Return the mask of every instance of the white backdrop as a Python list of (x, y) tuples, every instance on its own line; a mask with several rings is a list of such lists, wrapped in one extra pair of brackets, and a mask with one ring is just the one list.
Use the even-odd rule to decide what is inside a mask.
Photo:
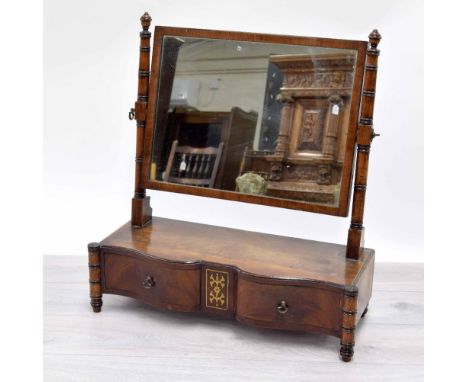
[[(423, 261), (423, 2), (419, 0), (310, 1), (238, 0), (229, 2), (176, 0), (44, 0), (44, 135), (45, 254), (85, 255), (87, 242), (98, 241), (130, 219), (130, 203), (133, 192), (135, 123), (127, 120), (127, 112), (136, 99), (140, 16), (146, 10), (152, 15), (154, 25), (177, 26), (364, 40), (373, 28), (378, 28), (382, 36), (374, 122), (376, 131), (382, 134), (372, 145), (365, 218), (366, 245), (377, 250), (377, 261)], [(152, 201), (153, 215), (317, 240), (345, 243), (350, 219), (191, 196), (149, 191)]]

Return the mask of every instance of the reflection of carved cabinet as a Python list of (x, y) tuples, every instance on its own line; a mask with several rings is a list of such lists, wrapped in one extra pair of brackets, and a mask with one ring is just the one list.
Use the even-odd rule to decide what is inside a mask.
[(274, 152), (246, 152), (242, 172), (255, 172), (267, 178), (267, 195), (330, 204), (334, 205), (338, 203), (343, 161), (346, 147), (347, 127), (349, 123), (349, 116), (354, 68), (355, 55), (343, 54), (313, 55), (294, 55), (272, 56), (270, 61), (278, 67), (283, 76), (283, 84), (279, 97), (283, 105), (276, 148)]
[(239, 168), (244, 150), (252, 147), (257, 119), (257, 112), (247, 113), (236, 107), (230, 112), (212, 112), (177, 110), (169, 114), (162, 147), (161, 154), (157, 157), (158, 167), (162, 172), (166, 168), (170, 150), (173, 141), (178, 140), (179, 146), (206, 147), (218, 147), (220, 143), (225, 143), (214, 187), (227, 190), (235, 190), (235, 180), (239, 172)]

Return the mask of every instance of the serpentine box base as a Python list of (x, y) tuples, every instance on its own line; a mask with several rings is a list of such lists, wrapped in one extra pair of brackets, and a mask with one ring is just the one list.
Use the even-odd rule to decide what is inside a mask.
[(103, 293), (112, 293), (132, 297), (159, 308), (183, 312), (194, 312), (199, 311), (232, 318), (249, 325), (268, 328), (323, 333), (341, 338), (341, 356), (344, 361), (352, 360), (355, 327), (366, 311), (371, 295), (374, 266), (374, 250), (364, 249), (360, 260), (345, 259), (345, 246), (340, 245), (252, 232), (153, 217), (151, 224), (141, 228), (136, 228), (127, 223), (101, 242), (88, 244), (89, 256), (91, 304), (95, 313), (101, 310)]

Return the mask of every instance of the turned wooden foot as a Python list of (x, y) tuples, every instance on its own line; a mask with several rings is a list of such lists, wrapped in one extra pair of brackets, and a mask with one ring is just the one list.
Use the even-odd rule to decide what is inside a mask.
[(341, 344), (341, 347), (340, 352), (341, 358), (344, 362), (348, 362), (351, 361), (354, 353), (354, 344)]
[(103, 304), (102, 298), (100, 297), (94, 298), (96, 297), (92, 297), (90, 303), (93, 309), (93, 312), (98, 313), (101, 311), (101, 308)]
[(97, 243), (90, 243), (88, 246), (88, 251), (89, 259), (88, 257), (90, 291), (91, 305), (95, 313), (101, 312), (102, 302), (101, 277), (100, 260), (100, 245)]
[(364, 318), (368, 311), (368, 307), (367, 305), (361, 316), (361, 318)]
[(344, 291), (343, 314), (343, 321), (341, 336), (341, 347), (340, 351), (341, 359), (345, 362), (351, 361), (354, 353), (354, 340), (356, 324), (357, 306), (358, 288), (353, 285), (351, 286), (347, 286)]

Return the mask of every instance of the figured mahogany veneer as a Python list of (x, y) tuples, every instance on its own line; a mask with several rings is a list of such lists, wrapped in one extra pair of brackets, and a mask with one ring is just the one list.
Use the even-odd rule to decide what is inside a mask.
[[(88, 244), (90, 295), (93, 312), (101, 312), (103, 293), (113, 293), (135, 298), (160, 308), (186, 312), (203, 312), (223, 317), (233, 318), (241, 322), (259, 327), (325, 333), (339, 337), (341, 344), (340, 354), (344, 361), (350, 361), (354, 352), (354, 337), (356, 326), (366, 312), (371, 295), (374, 270), (374, 250), (364, 248), (364, 231), (363, 220), (370, 146), (375, 135), (373, 128), (373, 113), (380, 35), (376, 29), (369, 36), (369, 42), (296, 37), (173, 28), (157, 28), (154, 53), (150, 72), (150, 16), (146, 13), (141, 17), (140, 54), (138, 77), (138, 95), (133, 112), (137, 127), (134, 196), (132, 200), (132, 217), (130, 221), (101, 242)], [(172, 86), (162, 86), (159, 94), (157, 89), (162, 37), (166, 34), (173, 35), (319, 46), (358, 50), (353, 96), (361, 101), (351, 104), (351, 117), (357, 124), (351, 123), (346, 142), (349, 160), (343, 160), (347, 169), (342, 180), (345, 190), (339, 195), (343, 202), (338, 209), (302, 201), (280, 199), (149, 181), (150, 148), (155, 118), (162, 124), (164, 114), (155, 115), (155, 101), (158, 94), (164, 99)], [(346, 216), (353, 165), (352, 159), (357, 145), (357, 151), (351, 224), (348, 233), (347, 246), (238, 230), (213, 226), (152, 217), (152, 211), (146, 189), (150, 188), (309, 211)], [(334, 152), (333, 145), (328, 145), (325, 151), (327, 155)], [(336, 138), (332, 129), (327, 139)], [(290, 118), (287, 107), (283, 118)], [(166, 66), (161, 72), (174, 70)]]
[[(238, 289), (237, 320), (249, 324), (270, 328), (292, 330), (318, 331), (340, 336), (342, 321), (342, 294), (340, 290), (335, 291), (317, 287), (289, 285), (276, 285), (246, 280), (241, 276), (238, 282)], [(281, 301), (285, 302), (282, 306)]]
[(163, 261), (147, 258), (143, 256), (136, 256), (127, 250), (119, 250), (111, 251), (103, 250), (102, 254), (103, 268), (103, 292), (120, 294), (136, 298), (156, 306), (179, 311), (188, 311), (199, 308), (200, 302), (200, 273), (197, 267), (184, 266), (186, 267), (169, 266)]
[[(374, 250), (365, 249), (359, 260), (346, 259), (346, 246), (306, 240), (153, 217), (151, 224), (141, 228), (132, 227), (131, 223), (127, 223), (101, 242), (90, 245), (90, 254), (99, 258), (99, 281), (100, 293), (114, 293), (136, 298), (157, 307), (178, 311), (202, 311), (221, 316), (232, 317), (241, 322), (261, 327), (324, 333), (340, 337), (354, 336), (354, 329), (365, 309), (371, 296), (374, 255)], [(351, 338), (349, 344), (351, 353), (353, 343)], [(99, 308), (103, 301), (98, 297)]]
[(366, 249), (358, 261), (346, 261), (345, 256), (346, 247), (341, 245), (259, 233), (168, 219), (153, 217), (152, 223), (144, 227), (132, 229), (130, 222), (124, 225), (100, 243), (101, 249), (114, 248), (125, 249), (169, 262), (175, 262), (187, 264), (201, 262), (228, 265), (238, 268), (247, 274), (284, 279), (302, 279), (331, 284), (329, 286), (351, 285), (362, 268), (373, 254), (373, 250)]

